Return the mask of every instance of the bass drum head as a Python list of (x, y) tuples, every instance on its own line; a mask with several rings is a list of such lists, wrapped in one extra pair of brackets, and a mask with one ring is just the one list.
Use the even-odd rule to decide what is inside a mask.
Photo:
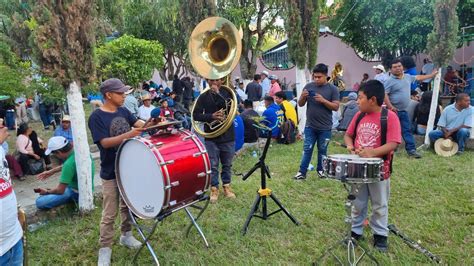
[(137, 139), (130, 139), (122, 144), (117, 154), (117, 163), (116, 167), (117, 175), (117, 179), (121, 195), (127, 205), (134, 214), (143, 219), (151, 219), (156, 217), (160, 212), (163, 206), (165, 197), (163, 176), (159, 162), (152, 150), (144, 143)]

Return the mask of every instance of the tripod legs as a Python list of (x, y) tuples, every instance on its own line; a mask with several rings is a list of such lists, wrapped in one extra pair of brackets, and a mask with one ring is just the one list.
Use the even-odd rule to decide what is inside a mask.
[[(257, 193), (257, 195), (250, 212), (247, 217), (246, 221), (242, 230), (242, 235), (245, 235), (247, 233), (250, 222), (253, 217), (257, 217), (266, 220), (272, 215), (282, 211), (287, 215), (294, 224), (298, 225), (300, 224), (295, 217), (291, 215), (285, 207), (280, 202), (275, 195), (273, 195), (270, 189), (266, 188), (267, 189), (260, 189)], [(273, 212), (268, 214), (267, 202), (269, 196), (276, 204), (280, 208)], [(255, 214), (259, 211), (260, 203), (262, 203), (262, 208), (261, 215)]]

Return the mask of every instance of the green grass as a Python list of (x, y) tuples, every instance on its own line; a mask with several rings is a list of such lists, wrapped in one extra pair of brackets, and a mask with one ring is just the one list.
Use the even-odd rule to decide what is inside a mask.
[[(281, 212), (266, 221), (255, 218), (251, 222), (246, 236), (241, 235), (242, 226), (253, 202), (261, 180), (256, 173), (245, 181), (233, 176), (233, 187), (238, 199), (232, 200), (220, 198), (217, 204), (209, 206), (200, 221), (211, 247), (206, 249), (196, 231), (192, 230), (189, 238), (185, 238), (185, 228), (188, 222), (184, 212), (179, 212), (167, 218), (157, 230), (151, 242), (162, 264), (169, 265), (197, 264), (212, 265), (255, 265), (260, 264), (309, 265), (334, 241), (341, 238), (345, 231), (345, 225), (343, 221), (346, 192), (339, 181), (318, 179), (314, 171), (310, 172), (307, 181), (296, 181), (291, 178), (298, 169), (303, 143), (288, 146), (272, 144), (267, 161), (273, 176), (268, 185), (292, 214), (302, 223), (297, 227)], [(418, 240), (432, 252), (438, 255), (449, 265), (473, 265), (474, 244), (473, 233), (473, 159), (474, 152), (470, 151), (460, 156), (442, 158), (429, 151), (424, 152), (424, 159), (416, 160), (407, 157), (405, 151), (397, 153), (391, 183), (389, 221), (395, 224), (412, 239)], [(96, 264), (101, 211), (99, 202), (96, 210), (89, 215), (64, 217), (51, 221), (45, 226), (29, 235), (29, 258), (33, 265), (84, 264), (89, 265)], [(432, 263), (425, 256), (411, 249), (397, 237), (390, 235), (389, 240), (390, 248), (388, 253), (382, 254), (370, 249), (382, 265), (415, 265)], [(134, 252), (116, 244), (113, 248), (112, 262), (117, 265), (130, 265)], [(234, 160), (234, 172), (245, 172), (257, 161), (246, 152)], [(149, 265), (153, 261), (145, 249), (139, 258), (139, 265)], [(330, 154), (343, 153), (343, 149), (330, 146)], [(365, 235), (367, 244), (371, 246), (371, 232), (366, 228)], [(277, 207), (270, 201), (270, 211)], [(335, 264), (332, 260), (323, 264)], [(338, 254), (345, 254), (341, 248)], [(365, 260), (364, 265), (370, 264)]]

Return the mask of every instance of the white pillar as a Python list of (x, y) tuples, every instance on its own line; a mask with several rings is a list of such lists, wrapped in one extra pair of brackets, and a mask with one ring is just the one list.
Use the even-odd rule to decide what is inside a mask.
[(426, 131), (424, 144), (428, 145), (430, 144), (429, 133), (433, 130), (435, 118), (438, 106), (438, 98), (440, 89), (441, 77), (441, 68), (438, 69), (438, 73), (436, 76), (434, 80), (434, 85), (432, 97), (428, 122)]
[(68, 104), (71, 120), (73, 138), (75, 155), (76, 168), (78, 180), (79, 196), (79, 208), (82, 213), (92, 211), (94, 207), (93, 203), (91, 165), (90, 151), (87, 136), (85, 114), (82, 101), (82, 97), (80, 89), (76, 82), (72, 82), (67, 91), (67, 96)]
[[(303, 89), (307, 82), (306, 77), (306, 67), (305, 69), (301, 69), (297, 67), (296, 68), (296, 83), (297, 99), (299, 99)], [(298, 106), (297, 111), (298, 109), (298, 117), (299, 121), (298, 126), (299, 133), (302, 134), (304, 131), (305, 126), (306, 122), (306, 112), (307, 104), (302, 107)]]

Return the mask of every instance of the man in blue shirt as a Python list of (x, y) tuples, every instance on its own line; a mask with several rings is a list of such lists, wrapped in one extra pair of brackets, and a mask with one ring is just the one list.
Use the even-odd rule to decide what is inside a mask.
[(442, 113), (437, 125), (439, 129), (431, 131), (429, 134), (430, 140), (433, 142), (440, 138), (444, 138), (447, 139), (451, 137), (457, 142), (459, 147), (457, 155), (461, 155), (463, 153), (465, 145), (465, 141), (469, 138), (472, 125), (472, 117), (473, 109), (470, 105), (470, 96), (464, 93), (460, 93), (456, 95), (455, 103), (448, 106), (445, 109)]
[(272, 129), (272, 138), (276, 138), (279, 136), (280, 132), (280, 126), (283, 120), (283, 112), (279, 106), (279, 105), (275, 104), (274, 101), (273, 97), (269, 96), (265, 96), (264, 98), (264, 102), (267, 109), (264, 111), (262, 115), (264, 119), (263, 124)]
[(54, 136), (61, 136), (65, 138), (71, 143), (73, 142), (72, 131), (71, 127), (71, 123), (69, 115), (64, 115), (61, 124), (61, 126), (56, 129), (54, 133)]

